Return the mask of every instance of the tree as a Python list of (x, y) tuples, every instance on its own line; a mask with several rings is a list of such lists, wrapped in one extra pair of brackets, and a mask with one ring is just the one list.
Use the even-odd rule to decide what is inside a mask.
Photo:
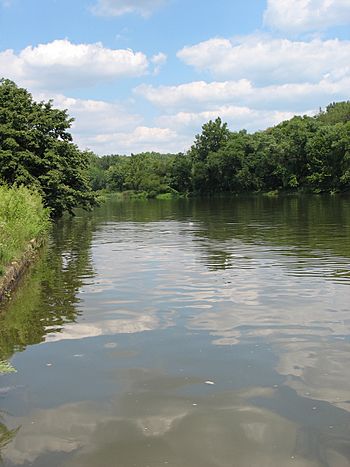
[(341, 102), (334, 102), (328, 105), (324, 112), (321, 108), (319, 113), (315, 118), (322, 123), (333, 125), (339, 123), (345, 123), (350, 121), (350, 101), (345, 101)]
[(194, 143), (190, 150), (190, 153), (195, 161), (205, 161), (210, 153), (219, 151), (224, 145), (227, 141), (230, 135), (230, 132), (227, 127), (227, 123), (222, 123), (221, 118), (218, 117), (215, 121), (210, 120), (210, 121), (202, 126), (202, 133), (197, 135), (196, 135)]
[(87, 169), (89, 165), (89, 153), (81, 152), (72, 141), (72, 137), (68, 130), (74, 120), (68, 116), (67, 111), (53, 108), (52, 101), (46, 102), (35, 102), (27, 90), (17, 87), (15, 83), (3, 78), (0, 82), (0, 181), (9, 185), (20, 184), (37, 187), (42, 194), (45, 205), (51, 208), (52, 216), (56, 217), (61, 215), (64, 211), (72, 212), (75, 207), (80, 206), (87, 208), (95, 204), (96, 200), (88, 182)]
[(309, 160), (308, 169), (309, 167), (308, 183), (314, 191), (331, 191), (348, 190), (350, 186), (350, 121), (345, 124), (340, 123), (333, 125), (329, 125), (320, 127), (313, 137), (309, 138), (307, 146)]
[(191, 191), (192, 187), (192, 180), (191, 175), (192, 163), (191, 158), (181, 153), (178, 153), (174, 158), (170, 167), (170, 184), (171, 188), (179, 192), (187, 193)]

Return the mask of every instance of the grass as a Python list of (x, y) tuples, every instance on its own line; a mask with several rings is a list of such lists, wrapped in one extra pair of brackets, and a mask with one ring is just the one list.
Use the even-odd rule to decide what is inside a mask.
[(10, 188), (6, 186), (0, 186), (0, 277), (4, 273), (6, 266), (12, 261), (20, 258), (31, 240), (41, 238), (45, 235), (49, 227), (49, 210), (44, 208), (40, 194), (37, 192), (25, 187), (18, 187)]

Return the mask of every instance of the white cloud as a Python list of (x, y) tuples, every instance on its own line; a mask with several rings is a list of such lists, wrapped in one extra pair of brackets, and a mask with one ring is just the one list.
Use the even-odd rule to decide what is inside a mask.
[(171, 112), (178, 109), (194, 111), (206, 108), (215, 108), (221, 105), (247, 106), (259, 109), (287, 109), (297, 111), (302, 111), (309, 108), (317, 108), (321, 105), (327, 104), (331, 101), (347, 99), (350, 82), (350, 76), (337, 79), (330, 76), (316, 83), (291, 83), (276, 85), (257, 87), (247, 80), (214, 82), (197, 81), (175, 86), (166, 86), (154, 87), (150, 85), (142, 85), (135, 88), (135, 93), (142, 96), (164, 111)]
[(130, 131), (122, 132), (102, 133), (90, 138), (90, 146), (92, 149), (96, 148), (100, 153), (113, 153), (126, 154), (150, 151), (156, 151), (163, 152), (184, 150), (187, 146), (188, 141), (184, 144), (179, 134), (175, 131), (169, 128), (161, 127), (139, 126)]
[(350, 4), (349, 0), (268, 0), (267, 8), (264, 14), (264, 23), (271, 28), (287, 32), (296, 33), (311, 31), (318, 31), (326, 29), (333, 26), (350, 24)]
[(166, 63), (167, 59), (167, 55), (161, 52), (152, 57), (151, 60), (151, 61), (154, 66), (154, 70), (153, 74), (156, 75), (160, 72), (161, 67)]
[(153, 127), (140, 125), (143, 120), (141, 116), (129, 113), (126, 108), (118, 104), (113, 104), (101, 101), (72, 99), (61, 96), (59, 100), (55, 99), (55, 104), (61, 108), (68, 108), (70, 115), (74, 115), (76, 120), (73, 126), (73, 133), (75, 142), (83, 149), (89, 148), (99, 154), (115, 153), (126, 154), (148, 151), (165, 151), (172, 150), (176, 151), (177, 143), (181, 145), (181, 141), (175, 131), (168, 128)]
[(316, 82), (326, 75), (335, 73), (344, 75), (349, 74), (350, 41), (342, 41), (338, 39), (324, 41), (317, 39), (308, 42), (300, 41), (293, 41), (286, 39), (274, 39), (268, 36), (252, 35), (232, 40), (221, 38), (215, 38), (190, 46), (185, 47), (178, 52), (177, 56), (188, 65), (192, 66), (201, 72), (208, 71), (216, 78), (234, 80), (249, 79), (259, 84), (265, 84), (293, 82)]
[(75, 142), (82, 149), (89, 149), (99, 154), (113, 153), (128, 154), (139, 151), (164, 148), (171, 142), (176, 141), (177, 136), (172, 130), (142, 126), (144, 118), (137, 113), (133, 113), (124, 105), (100, 100), (86, 99), (77, 99), (59, 94), (53, 95), (49, 93), (33, 93), (34, 98), (38, 101), (52, 99), (55, 107), (68, 110), (69, 115), (75, 119), (71, 131)]
[[(85, 100), (68, 97), (60, 94), (56, 95), (52, 95), (46, 93), (34, 94), (36, 100), (47, 100), (53, 97), (54, 106), (63, 109), (67, 109), (70, 116), (75, 118), (71, 131), (75, 142), (82, 149), (90, 149), (101, 155), (105, 152), (105, 145), (102, 141), (101, 134), (105, 138), (110, 137), (117, 132), (132, 132), (134, 128), (138, 126), (143, 122), (143, 118), (139, 115), (135, 113), (131, 113), (129, 109), (118, 103), (89, 99)], [(112, 152), (118, 152), (120, 146), (117, 140), (114, 140), (115, 146), (107, 148)]]
[(192, 107), (197, 103), (218, 103), (248, 95), (252, 92), (252, 84), (247, 80), (242, 80), (238, 81), (214, 82), (209, 83), (202, 81), (192, 82), (175, 86), (164, 86), (156, 87), (149, 85), (140, 85), (135, 89), (135, 93), (144, 97), (155, 105), (161, 107), (169, 109), (179, 107)]
[(120, 16), (125, 14), (134, 13), (139, 14), (145, 17), (149, 16), (154, 11), (162, 6), (165, 2), (165, 0), (98, 0), (97, 4), (93, 8), (93, 12), (98, 15), (103, 16)]
[(195, 134), (201, 127), (205, 123), (209, 120), (213, 120), (220, 116), (228, 125), (231, 130), (238, 130), (245, 129), (252, 131), (261, 130), (270, 127), (293, 117), (294, 113), (290, 112), (270, 110), (257, 110), (242, 106), (232, 106), (228, 105), (215, 108), (215, 109), (198, 112), (180, 112), (174, 115), (162, 116), (158, 118), (158, 123), (165, 126), (176, 129), (180, 132), (187, 133), (189, 138)]
[(55, 106), (62, 109), (68, 109), (70, 115), (76, 119), (73, 125), (73, 131), (81, 137), (103, 132), (112, 132), (118, 130), (124, 130), (129, 129), (143, 121), (140, 115), (130, 113), (122, 104), (90, 99), (79, 99), (68, 97), (61, 95), (50, 96), (46, 94), (36, 95), (40, 98), (37, 100), (46, 100), (53, 98)]
[(147, 72), (149, 63), (147, 58), (142, 52), (134, 52), (129, 49), (107, 49), (101, 43), (89, 44), (74, 44), (66, 40), (58, 40), (45, 44), (40, 44), (36, 47), (28, 46), (17, 55), (11, 48), (0, 53), (0, 75), (14, 80), (19, 84), (30, 88), (51, 89), (80, 88), (84, 86), (91, 86), (101, 82), (112, 81), (120, 78), (141, 76)]
[(82, 149), (89, 149), (100, 155), (113, 153), (124, 154), (136, 153), (145, 151), (174, 152), (187, 149), (191, 142), (193, 135), (188, 140), (174, 130), (161, 125), (157, 127), (145, 125), (143, 116), (133, 113), (123, 104), (90, 99), (78, 99), (58, 94), (54, 95), (47, 93), (33, 93), (34, 97), (37, 101), (53, 99), (55, 107), (68, 110), (69, 115), (75, 119), (71, 132), (74, 138), (74, 142)]

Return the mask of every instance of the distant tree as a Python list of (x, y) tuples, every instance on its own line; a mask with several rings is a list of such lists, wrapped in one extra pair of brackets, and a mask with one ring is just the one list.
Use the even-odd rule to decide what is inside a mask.
[(175, 157), (170, 167), (170, 187), (179, 192), (187, 193), (192, 190), (192, 174), (191, 176), (192, 168), (192, 162), (190, 157), (179, 152)]
[(309, 174), (307, 178), (308, 183), (314, 191), (331, 191), (348, 190), (350, 187), (350, 121), (345, 124), (339, 123), (335, 125), (321, 126), (315, 135), (309, 139), (307, 146), (308, 154), (308, 164)]
[(42, 194), (45, 205), (51, 208), (52, 216), (59, 216), (65, 211), (72, 213), (75, 207), (80, 206), (87, 208), (97, 203), (88, 181), (87, 169), (90, 163), (89, 153), (81, 152), (72, 141), (72, 137), (68, 130), (71, 126), (73, 119), (68, 116), (67, 112), (53, 108), (52, 102), (35, 102), (28, 91), (19, 87), (11, 80), (1, 79), (0, 84), (0, 183), (29, 185), (36, 186)]
[(128, 171), (129, 165), (129, 161), (125, 158), (120, 158), (116, 163), (110, 166), (106, 172), (107, 176), (107, 185), (109, 190), (118, 192), (122, 192), (125, 188), (125, 181)]
[(323, 123), (333, 125), (339, 123), (345, 123), (350, 121), (350, 101), (344, 101), (342, 102), (332, 103), (327, 106), (324, 112), (321, 108), (319, 113), (316, 117), (316, 119)]
[(221, 118), (218, 117), (215, 121), (210, 120), (210, 121), (202, 126), (202, 133), (197, 135), (196, 135), (194, 143), (190, 150), (190, 154), (195, 161), (205, 161), (210, 153), (219, 151), (224, 145), (228, 140), (230, 133), (227, 127), (227, 123), (222, 123)]

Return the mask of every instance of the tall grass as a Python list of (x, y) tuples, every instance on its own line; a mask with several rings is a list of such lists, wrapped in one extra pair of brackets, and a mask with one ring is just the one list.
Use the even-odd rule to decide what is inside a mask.
[(41, 196), (37, 192), (25, 187), (21, 187), (9, 188), (5, 186), (0, 186), (0, 277), (4, 272), (5, 268), (12, 260), (20, 258), (30, 240), (40, 238), (45, 234), (49, 227), (49, 210), (43, 207)]

